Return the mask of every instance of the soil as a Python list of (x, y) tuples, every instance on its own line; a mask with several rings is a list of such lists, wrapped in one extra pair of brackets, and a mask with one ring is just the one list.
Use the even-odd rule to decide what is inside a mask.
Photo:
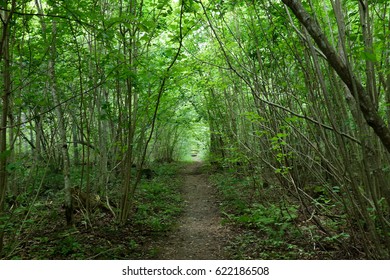
[(221, 225), (221, 220), (216, 191), (208, 181), (208, 176), (202, 170), (202, 163), (198, 161), (190, 164), (182, 171), (181, 175), (184, 176), (182, 194), (185, 201), (185, 208), (183, 213), (177, 222), (177, 226), (169, 235), (166, 239), (160, 241), (158, 258), (164, 260), (208, 260), (225, 259), (224, 247), (228, 234), (228, 229)]

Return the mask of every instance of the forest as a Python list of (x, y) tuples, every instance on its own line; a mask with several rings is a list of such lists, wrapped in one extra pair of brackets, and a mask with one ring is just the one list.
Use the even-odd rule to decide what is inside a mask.
[[(0, 34), (0, 259), (137, 259), (190, 258), (189, 253), (175, 254), (175, 240), (183, 217), (196, 215), (197, 211), (185, 195), (195, 196), (206, 210), (218, 216), (215, 232), (208, 232), (207, 237), (218, 236), (222, 250), (220, 255), (204, 255), (204, 258), (249, 259), (390, 259), (390, 1), (384, 0), (81, 0), (0, 0), (1, 29)], [(201, 214), (195, 219), (213, 220), (211, 216)], [(172, 241), (169, 249), (161, 245), (167, 240)]]

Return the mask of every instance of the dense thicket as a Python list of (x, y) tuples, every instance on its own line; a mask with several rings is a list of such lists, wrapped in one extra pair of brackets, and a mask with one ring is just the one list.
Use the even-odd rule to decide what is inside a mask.
[(362, 1), (358, 3), (351, 1), (284, 1), (286, 7), (275, 1), (245, 1), (241, 4), (230, 0), (230, 5), (220, 6), (213, 11), (205, 4), (201, 5), (205, 16), (205, 21), (214, 44), (208, 44), (209, 53), (218, 52), (220, 61), (218, 73), (210, 66), (213, 75), (209, 75), (209, 120), (212, 133), (210, 149), (214, 160), (231, 168), (244, 168), (246, 174), (250, 174), (256, 188), (263, 189), (273, 184), (287, 204), (298, 204), (304, 223), (309, 221), (325, 235), (338, 241), (343, 250), (351, 252), (362, 251), (367, 258), (387, 257), (389, 252), (389, 162), (388, 123), (389, 73), (388, 36), (389, 4), (382, 1)]
[[(258, 194), (248, 202), (248, 209), (292, 205), (297, 211), (295, 226), (337, 243), (339, 248), (353, 256), (369, 258), (389, 258), (390, 156), (389, 106), (390, 102), (390, 2), (381, 0), (370, 1), (334, 0), (323, 1), (299, 0), (248, 0), (242, 1), (224, 0), (150, 0), (107, 1), (103, 0), (68, 1), (44, 0), (27, 1), (5, 0), (0, 3), (2, 26), (0, 40), (1, 87), (0, 162), (0, 253), (3, 248), (4, 235), (14, 230), (15, 212), (24, 202), (33, 207), (41, 197), (53, 192), (58, 203), (63, 202), (68, 226), (74, 225), (75, 193), (85, 192), (85, 197), (100, 196), (115, 220), (123, 225), (131, 218), (134, 199), (142, 177), (151, 175), (149, 167), (153, 162), (163, 163), (181, 160), (193, 150), (198, 154), (205, 146), (209, 160), (217, 168), (235, 171), (236, 175), (250, 182), (247, 192)], [(272, 200), (261, 195), (270, 188), (279, 195)], [(90, 199), (85, 199), (86, 215), (92, 208)], [(28, 211), (19, 223), (25, 227)]]

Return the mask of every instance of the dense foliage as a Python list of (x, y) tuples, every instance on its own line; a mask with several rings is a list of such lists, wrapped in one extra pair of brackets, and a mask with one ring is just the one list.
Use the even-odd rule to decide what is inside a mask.
[[(241, 238), (248, 243), (262, 236), (271, 237), (273, 242), (261, 245), (293, 252), (290, 258), (313, 258), (302, 253), (308, 244), (343, 252), (335, 257), (376, 259), (389, 257), (390, 239), (390, 156), (390, 52), (390, 2), (381, 0), (332, 0), (322, 1), (300, 0), (130, 0), (126, 1), (88, 0), (79, 1), (45, 0), (0, 0), (0, 14), (2, 19), (0, 62), (2, 68), (0, 116), (0, 254), (9, 255), (12, 241), (8, 236), (32, 227), (39, 217), (54, 215), (59, 211), (65, 215), (63, 222), (71, 227), (78, 223), (74, 208), (84, 210), (86, 227), (94, 227), (95, 210), (108, 211), (111, 221), (123, 227), (136, 220), (135, 207), (147, 212), (147, 203), (139, 205), (139, 194), (145, 194), (143, 183), (155, 175), (152, 169), (165, 163), (189, 159), (192, 153), (204, 156), (216, 171), (227, 172), (230, 176), (216, 179), (223, 199), (231, 202), (223, 210), (230, 224), (248, 230)], [(282, 258), (280, 252), (266, 256), (255, 252), (236, 256)], [(49, 201), (64, 206), (61, 210), (43, 207)]]

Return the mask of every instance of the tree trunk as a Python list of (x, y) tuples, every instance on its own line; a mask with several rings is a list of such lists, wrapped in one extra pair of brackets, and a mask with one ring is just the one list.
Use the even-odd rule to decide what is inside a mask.
[[(133, 77), (127, 77), (126, 82), (127, 92), (125, 101), (126, 107), (126, 111), (125, 115), (127, 120), (126, 130), (126, 143), (127, 149), (125, 153), (122, 173), (123, 171), (122, 192), (121, 196), (120, 211), (118, 218), (120, 223), (124, 224), (129, 216), (132, 203), (132, 198), (135, 188), (133, 181), (132, 175), (130, 171), (134, 160), (134, 139), (137, 120), (136, 118), (137, 110), (137, 100), (136, 96), (137, 94), (133, 89)], [(127, 61), (129, 67), (135, 76), (136, 70), (134, 63), (134, 59), (137, 51), (136, 40), (138, 29), (135, 25), (129, 31), (125, 26), (121, 26), (121, 32), (123, 36), (123, 54)], [(131, 0), (128, 7), (129, 13), (136, 18), (137, 14), (137, 0)], [(126, 39), (126, 33), (130, 33), (130, 39)], [(122, 1), (121, 6), (120, 14), (122, 14)]]
[[(0, 45), (0, 63), (3, 62), (3, 79), (2, 102), (1, 122), (0, 133), (0, 255), (2, 254), (4, 242), (4, 229), (5, 224), (4, 213), (5, 198), (7, 189), (7, 169), (6, 171), (7, 163), (7, 121), (10, 105), (11, 83), (9, 43), (9, 34), (10, 26), (9, 26), (16, 3), (16, 1), (12, 0), (12, 7), (10, 12), (0, 12), (2, 24), (2, 29)], [(5, 7), (7, 7), (8, 1), (5, 1)]]
[[(60, 103), (60, 99), (57, 91), (56, 84), (55, 62), (56, 52), (56, 22), (57, 21), (53, 20), (52, 25), (52, 36), (51, 40), (48, 40), (47, 36), (47, 30), (46, 25), (42, 17), (41, 19), (41, 23), (43, 34), (45, 41), (49, 46), (49, 59), (48, 63), (49, 83), (49, 88), (54, 104), (58, 105), (55, 110), (56, 115), (58, 123), (58, 127), (61, 144), (61, 152), (63, 160), (63, 168), (62, 166), (64, 181), (65, 201), (64, 199), (65, 208), (66, 222), (68, 226), (73, 225), (73, 206), (71, 189), (70, 166), (70, 160), (69, 156), (66, 132), (65, 122), (61, 104)], [(43, 14), (43, 10), (41, 5), (40, 0), (36, 0), (37, 8), (40, 14)]]
[[(66, 132), (65, 123), (63, 112), (61, 106), (57, 106), (55, 111), (59, 127), (59, 131), (61, 143), (61, 150), (63, 161), (64, 191), (65, 189), (65, 207), (66, 221), (68, 226), (73, 225), (73, 209), (71, 188), (70, 171), (70, 161), (68, 149)], [(55, 105), (56, 104), (60, 104), (60, 99), (56, 88), (55, 61), (55, 54), (56, 50), (55, 45), (56, 27), (56, 23), (57, 22), (53, 21), (52, 29), (53, 41), (51, 45), (51, 56), (48, 63), (50, 82), (50, 91)]]

